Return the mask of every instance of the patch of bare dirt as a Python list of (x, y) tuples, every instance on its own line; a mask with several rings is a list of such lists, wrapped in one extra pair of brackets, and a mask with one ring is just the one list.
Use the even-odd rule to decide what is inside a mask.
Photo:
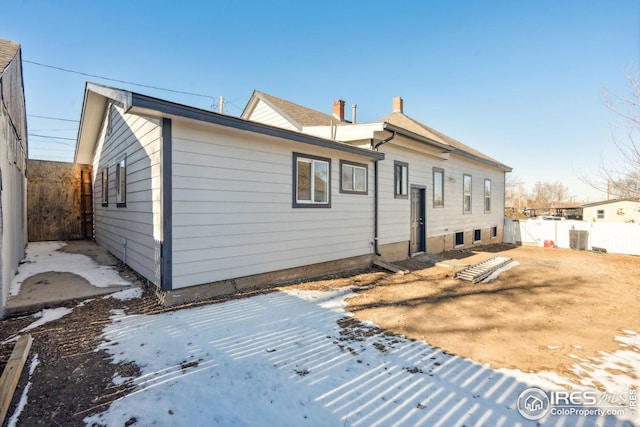
[[(348, 309), (359, 319), (372, 321), (386, 330), (424, 341), (449, 352), (497, 367), (516, 368), (525, 371), (551, 370), (569, 376), (568, 370), (575, 361), (569, 354), (581, 357), (598, 356), (599, 351), (612, 352), (620, 348), (614, 337), (624, 335), (622, 329), (640, 332), (640, 257), (631, 256), (505, 245), (500, 244), (462, 251), (447, 252), (431, 259), (438, 265), (419, 269), (414, 260), (400, 264), (413, 271), (407, 275), (387, 274), (349, 300)], [(476, 284), (455, 279), (452, 275), (462, 267), (445, 267), (475, 264), (497, 255), (513, 258), (519, 265), (503, 273), (493, 282)]]
[[(28, 379), (29, 364), (36, 353), (39, 362), (32, 377), (28, 397), (28, 402), (20, 416), (18, 425), (31, 426), (83, 426), (83, 417), (105, 410), (110, 403), (133, 389), (129, 381), (115, 386), (112, 381), (114, 376), (131, 377), (139, 375), (137, 366), (126, 363), (118, 365), (111, 364), (111, 356), (104, 351), (94, 351), (102, 341), (102, 329), (110, 320), (111, 310), (126, 307), (129, 312), (144, 312), (158, 310), (156, 300), (151, 291), (147, 290), (143, 298), (125, 302), (112, 298), (99, 297), (79, 306), (79, 301), (64, 304), (73, 311), (60, 319), (52, 321), (28, 331), (33, 337), (32, 347), (8, 413), (12, 414)], [(32, 315), (0, 322), (0, 336), (3, 341), (21, 333), (20, 330), (36, 320)], [(0, 366), (4, 367), (16, 342), (1, 342), (0, 347)]]

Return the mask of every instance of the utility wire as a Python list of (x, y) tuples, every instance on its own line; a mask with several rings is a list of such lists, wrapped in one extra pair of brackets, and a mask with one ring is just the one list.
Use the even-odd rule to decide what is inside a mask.
[(36, 134), (29, 133), (28, 136), (33, 137), (39, 137), (46, 138), (63, 140), (67, 140), (76, 141), (76, 138), (71, 138), (52, 136)]
[(28, 117), (32, 117), (45, 119), (54, 120), (65, 121), (70, 122), (74, 122), (78, 123), (80, 121), (76, 120), (63, 118), (50, 117), (48, 116), (34, 115), (27, 115)]
[(62, 71), (105, 80), (110, 81), (132, 85), (142, 87), (165, 91), (169, 92), (201, 97), (207, 98), (212, 100), (211, 108), (214, 108), (216, 101), (212, 96), (195, 93), (164, 88), (148, 85), (131, 82), (97, 75), (83, 72), (60, 67), (45, 64), (33, 61), (23, 59), (22, 62)]

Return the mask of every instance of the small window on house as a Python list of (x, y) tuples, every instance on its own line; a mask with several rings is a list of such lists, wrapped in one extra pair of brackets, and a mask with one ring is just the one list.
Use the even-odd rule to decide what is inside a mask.
[(340, 161), (341, 169), (341, 176), (340, 191), (341, 193), (360, 194), (367, 194), (367, 165), (358, 163), (344, 161)]
[(103, 168), (102, 171), (102, 206), (107, 208), (108, 204), (108, 168)]
[(126, 207), (126, 155), (118, 163), (116, 167), (116, 186), (115, 184), (116, 192), (116, 199), (117, 207)]
[(463, 174), (463, 213), (471, 213), (472, 193), (472, 179), (471, 175)]
[(603, 209), (598, 209), (600, 210), (596, 210), (596, 218), (599, 219), (605, 219), (605, 210)]
[(444, 207), (444, 169), (440, 168), (433, 168), (433, 207)]
[(484, 209), (485, 213), (490, 213), (491, 211), (491, 180), (489, 179), (485, 179), (484, 182)]
[(294, 153), (293, 160), (294, 164), (293, 203), (293, 207), (330, 207), (330, 159), (297, 153)]
[(397, 198), (408, 198), (408, 164), (403, 162), (394, 161), (394, 196)]
[(479, 229), (475, 229), (474, 232), (474, 243), (480, 242), (481, 240), (481, 230)]
[(493, 226), (491, 229), (490, 239), (491, 237), (492, 239), (497, 237), (497, 226)]
[(456, 232), (455, 235), (455, 246), (460, 246), (464, 245), (464, 233), (462, 232)]

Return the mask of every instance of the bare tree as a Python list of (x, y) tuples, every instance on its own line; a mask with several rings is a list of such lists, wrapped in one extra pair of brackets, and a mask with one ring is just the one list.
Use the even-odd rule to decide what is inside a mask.
[(568, 194), (568, 188), (558, 181), (553, 183), (537, 181), (533, 189), (528, 198), (529, 207), (536, 208), (550, 208), (557, 207), (559, 203), (567, 200)]
[(520, 212), (524, 207), (526, 196), (523, 189), (524, 183), (520, 178), (514, 175), (509, 174), (506, 179), (505, 186), (505, 207), (515, 209)]
[(631, 87), (631, 92), (625, 95), (616, 95), (609, 92), (605, 94), (605, 106), (624, 120), (624, 135), (612, 130), (613, 143), (616, 150), (617, 158), (608, 163), (602, 160), (598, 171), (588, 176), (583, 175), (579, 176), (583, 181), (596, 189), (607, 193), (608, 197), (619, 198), (627, 198), (640, 200), (640, 80), (637, 72), (633, 74), (627, 69), (625, 76)]

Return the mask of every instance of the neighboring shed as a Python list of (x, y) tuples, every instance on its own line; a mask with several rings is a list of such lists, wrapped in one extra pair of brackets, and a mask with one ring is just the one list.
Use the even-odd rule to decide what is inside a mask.
[(582, 205), (583, 215), (583, 220), (587, 221), (633, 223), (640, 223), (640, 200), (626, 199), (616, 199), (612, 200), (596, 202)]
[(27, 239), (26, 212), (26, 188), (27, 132), (20, 44), (0, 38), (0, 292), (0, 319), (4, 314), (4, 307), (9, 294), (10, 284), (20, 261), (24, 256)]
[[(119, 89), (88, 83), (86, 87), (75, 160), (93, 166), (94, 221), (96, 241), (161, 289), (161, 295), (168, 304), (309, 276), (370, 265), (373, 257), (374, 208), (372, 165), (385, 156), (375, 151), (170, 102)], [(364, 173), (364, 187), (342, 192), (342, 165), (350, 165), (355, 174)]]

